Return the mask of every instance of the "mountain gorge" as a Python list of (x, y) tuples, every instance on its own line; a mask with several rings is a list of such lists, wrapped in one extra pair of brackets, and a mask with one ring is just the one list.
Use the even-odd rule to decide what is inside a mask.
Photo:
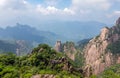
[(120, 17), (116, 22), (115, 26), (111, 27), (112, 28), (105, 27), (102, 29), (100, 35), (97, 36), (90, 40), (86, 47), (84, 49), (85, 66), (85, 70), (86, 76), (89, 76), (93, 74), (97, 75), (104, 71), (107, 67), (111, 67), (110, 66), (115, 64), (120, 63), (120, 48), (119, 50), (120, 45), (119, 40), (120, 42)]

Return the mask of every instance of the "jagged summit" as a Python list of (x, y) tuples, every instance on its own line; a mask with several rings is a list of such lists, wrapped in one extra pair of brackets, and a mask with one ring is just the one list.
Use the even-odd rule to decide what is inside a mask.
[(119, 25), (120, 23), (120, 16), (116, 22), (116, 25)]

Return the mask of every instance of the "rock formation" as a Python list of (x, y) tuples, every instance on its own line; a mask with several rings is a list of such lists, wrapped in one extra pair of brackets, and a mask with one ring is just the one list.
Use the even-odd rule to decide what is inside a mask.
[(44, 74), (46, 75), (35, 75), (30, 78), (57, 78), (53, 75), (49, 74)]
[(64, 46), (63, 50), (68, 57), (72, 60), (73, 60), (74, 62), (77, 51), (73, 42), (66, 42), (65, 44), (64, 42)]
[(105, 68), (117, 63), (120, 63), (120, 56), (119, 54), (120, 52), (115, 54), (113, 54), (111, 50), (108, 49), (108, 47), (110, 44), (114, 44), (116, 42), (120, 40), (120, 18), (116, 21), (116, 25), (111, 28), (106, 27), (102, 29), (100, 35), (96, 37), (89, 41), (89, 42), (85, 48), (84, 50), (85, 66), (84, 70), (86, 75), (89, 76), (92, 74), (98, 75), (99, 74), (103, 71), (104, 71)]
[(55, 48), (54, 49), (58, 52), (64, 52), (70, 59), (74, 61), (75, 60), (75, 56), (77, 52), (77, 51), (73, 42), (68, 42), (68, 41), (62, 44), (61, 41), (57, 41), (55, 45)]
[(54, 48), (57, 52), (61, 52), (62, 50), (62, 46), (61, 41), (57, 41)]
[(120, 16), (116, 22), (116, 25), (119, 25), (120, 23)]

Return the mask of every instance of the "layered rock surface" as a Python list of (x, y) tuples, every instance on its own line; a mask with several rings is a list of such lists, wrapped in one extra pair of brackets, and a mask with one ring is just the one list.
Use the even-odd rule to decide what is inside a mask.
[(104, 69), (114, 64), (119, 63), (120, 63), (120, 57), (119, 53), (114, 54), (109, 50), (106, 48), (110, 45), (108, 44), (112, 44), (120, 40), (120, 18), (116, 21), (116, 25), (111, 28), (106, 27), (102, 29), (100, 35), (96, 37), (89, 41), (89, 42), (85, 48), (84, 51), (85, 65), (85, 69), (84, 67), (85, 74), (86, 76), (90, 76), (92, 74), (98, 75), (99, 74), (103, 71), (104, 71)]

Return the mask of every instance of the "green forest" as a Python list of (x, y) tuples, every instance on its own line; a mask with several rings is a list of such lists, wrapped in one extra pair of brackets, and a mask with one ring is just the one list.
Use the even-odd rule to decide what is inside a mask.
[[(45, 44), (40, 44), (38, 47), (34, 48), (30, 54), (23, 56), (16, 56), (15, 54), (11, 53), (1, 54), (0, 57), (0, 78), (30, 78), (34, 75), (41, 74), (41, 75), (48, 74), (52, 75), (51, 74), (55, 76), (55, 78), (69, 78), (67, 77), (74, 78), (78, 78), (82, 77), (82, 74), (79, 73), (79, 71), (77, 71), (70, 69), (69, 71), (70, 66), (74, 66), (72, 65), (73, 63), (70, 59), (66, 58), (64, 54), (60, 53), (59, 53), (54, 50), (49, 46)], [(66, 64), (66, 68), (62, 68), (65, 66)]]
[[(23, 56), (16, 56), (16, 55), (12, 53), (8, 53), (2, 54), (0, 56), (0, 78), (32, 78), (32, 76), (37, 75), (51, 75), (55, 77), (56, 78), (85, 78), (84, 73), (83, 74), (82, 70), (77, 70), (79, 69), (75, 67), (77, 63), (74, 62), (65, 56), (63, 53), (57, 52), (51, 47), (46, 44), (40, 44), (40, 45), (32, 50), (32, 52), (27, 55)], [(104, 72), (97, 76), (93, 75), (89, 77), (92, 78), (120, 78), (120, 66), (118, 63), (117, 65), (111, 66), (111, 67), (106, 69)]]

